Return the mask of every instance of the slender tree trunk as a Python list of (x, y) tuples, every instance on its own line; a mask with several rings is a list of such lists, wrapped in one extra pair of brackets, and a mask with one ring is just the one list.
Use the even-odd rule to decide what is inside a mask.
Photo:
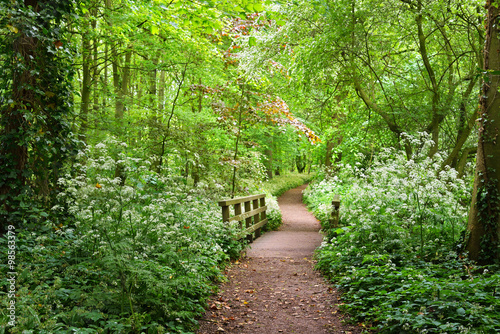
[[(112, 56), (112, 64), (113, 82), (115, 97), (115, 120), (121, 120), (124, 115), (124, 108), (123, 97), (122, 84), (120, 78), (120, 59), (118, 55), (118, 45), (113, 45), (111, 50)], [(119, 132), (122, 126), (118, 123)]]
[(457, 173), (457, 178), (461, 178), (463, 177), (466, 164), (469, 157), (469, 155), (475, 151), (477, 151), (477, 149), (473, 147), (468, 147), (463, 150), (459, 160), (458, 161), (456, 171), (457, 169), (458, 175)]
[(180, 77), (176, 77), (177, 88), (170, 112), (170, 114), (167, 122), (166, 131), (164, 134), (162, 141), (162, 146), (160, 154), (159, 162), (157, 168), (158, 172), (160, 171), (163, 163), (163, 159), (165, 152), (165, 145), (167, 140), (170, 136), (170, 132), (171, 122), (175, 113), (175, 112), (183, 85), (186, 78), (187, 69), (189, 65), (186, 63), (180, 74)]
[[(358, 78), (354, 77), (354, 84), (356, 91), (358, 95), (363, 101), (368, 108), (374, 111), (383, 118), (389, 128), (396, 136), (399, 141), (401, 136), (403, 132), (400, 127), (396, 123), (394, 119), (377, 105), (368, 95), (365, 90), (361, 85)], [(404, 146), (406, 154), (408, 159), (410, 159), (412, 155), (412, 149), (409, 143), (405, 143)]]
[(149, 80), (149, 103), (150, 107), (154, 112), (156, 119), (157, 119), (162, 115), (159, 115), (156, 103), (157, 99), (157, 70), (158, 58), (154, 58), (153, 61), (154, 68), (150, 71)]
[[(99, 73), (98, 64), (98, 50), (99, 40), (97, 36), (95, 36), (92, 41), (93, 55), (93, 68), (92, 83), (93, 105), (93, 109), (94, 119), (97, 114), (99, 109), (99, 99), (98, 82), (97, 78)], [(91, 23), (92, 31), (96, 32), (97, 24), (97, 20), (93, 19)], [(93, 13), (94, 18), (97, 17), (98, 10), (98, 6), (96, 2)]]
[(163, 70), (161, 71), (160, 72), (160, 78), (158, 96), (158, 106), (159, 114), (162, 114), (165, 108), (165, 85), (166, 75), (164, 70)]
[(234, 198), (236, 182), (236, 173), (237, 169), (236, 162), (238, 157), (239, 143), (241, 135), (242, 116), (243, 110), (244, 101), (243, 101), (246, 93), (245, 88), (245, 82), (243, 82), (241, 90), (242, 90), (241, 95), (241, 99), (239, 107), (238, 126), (238, 130), (235, 143), (235, 152), (233, 160), (234, 163), (232, 179), (232, 189), (231, 198)]
[(430, 149), (429, 156), (431, 157), (438, 151), (439, 141), (439, 127), (441, 120), (439, 107), (440, 99), (439, 87), (434, 70), (432, 67), (428, 56), (426, 42), (426, 37), (423, 31), (423, 26), (422, 21), (423, 17), (422, 12), (422, 0), (417, 0), (417, 7), (418, 13), (416, 19), (418, 33), (419, 51), (431, 84), (432, 100), (432, 118), (431, 123), (428, 129), (430, 132), (435, 145)]
[(273, 137), (274, 137), (272, 132), (267, 132), (266, 130), (266, 135), (268, 139), (267, 141), (267, 145), (264, 151), (265, 159), (266, 157), (265, 164), (266, 172), (268, 180), (271, 180), (273, 177)]
[(500, 53), (499, 28), (498, 23), (500, 15), (500, 10), (494, 1), (488, 0), (486, 4), (487, 13), (486, 26), (486, 38), (484, 52), (484, 69), (487, 73), (484, 80), (480, 102), (481, 109), (476, 169), (472, 200), (467, 229), (468, 235), (466, 246), (470, 258), (481, 263), (492, 263), (500, 258), (499, 246), (500, 232), (500, 137), (500, 101), (499, 88), (500, 76), (489, 71), (500, 71)]
[(265, 150), (265, 157), (267, 158), (265, 162), (266, 172), (269, 181), (270, 180), (273, 178), (273, 151), (271, 147), (267, 147)]
[(327, 141), (326, 146), (325, 163), (325, 167), (330, 168), (332, 165), (333, 150), (335, 146), (335, 143), (332, 137)]
[[(82, 80), (81, 101), (80, 116), (81, 120), (80, 137), (81, 141), (86, 141), (86, 134), (88, 127), (88, 122), (89, 110), (91, 94), (91, 61), (92, 63), (91, 42), (88, 33), (90, 29), (90, 24), (86, 24), (86, 26), (82, 35)], [(88, 19), (90, 15), (86, 14), (86, 19)]]
[(468, 138), (474, 126), (476, 120), (477, 112), (476, 108), (469, 116), (467, 123), (465, 123), (466, 117), (466, 103), (476, 84), (477, 79), (473, 78), (475, 79), (471, 79), (460, 104), (460, 116), (459, 127), (457, 135), (456, 143), (454, 148), (445, 161), (441, 164), (441, 171), (445, 166), (449, 165), (453, 166), (453, 162), (458, 160), (458, 156), (460, 151)]

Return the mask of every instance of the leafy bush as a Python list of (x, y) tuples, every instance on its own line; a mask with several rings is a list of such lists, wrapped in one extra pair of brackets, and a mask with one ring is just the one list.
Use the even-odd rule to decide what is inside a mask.
[(280, 197), (284, 193), (289, 190), (297, 187), (312, 180), (315, 174), (309, 174), (292, 173), (283, 175), (276, 176), (269, 180), (264, 183), (263, 187), (266, 191), (274, 196)]
[[(17, 245), (20, 258), (17, 263), (19, 294), (17, 301), (18, 325), (10, 330), (13, 334), (36, 330), (40, 333), (95, 333), (104, 331), (113, 333), (168, 332), (188, 332), (196, 323), (195, 318), (204, 311), (205, 301), (215, 288), (214, 282), (221, 279), (221, 266), (232, 255), (237, 257), (244, 245), (233, 239), (237, 232), (236, 226), (223, 224), (220, 210), (214, 199), (201, 188), (189, 188), (179, 174), (173, 172), (167, 177), (151, 172), (147, 161), (130, 158), (119, 152), (114, 160), (107, 144), (100, 144), (84, 153), (87, 157), (85, 164), (77, 166), (76, 176), (67, 176), (59, 181), (66, 191), (59, 195), (60, 205), (54, 207), (54, 216), (36, 230), (20, 232)], [(5, 324), (7, 316), (4, 297), (0, 317)], [(6, 238), (1, 238), (2, 252), (7, 248)], [(114, 178), (117, 168), (126, 179)], [(68, 216), (73, 218), (59, 221), (54, 218)]]
[[(17, 288), (16, 309), (17, 325), (8, 329), (12, 333), (143, 333), (188, 333), (196, 326), (196, 319), (205, 309), (205, 301), (216, 289), (215, 283), (223, 279), (221, 271), (228, 259), (238, 257), (245, 244), (233, 239), (238, 232), (236, 224), (223, 224), (220, 207), (216, 204), (228, 191), (228, 185), (215, 179), (203, 179), (194, 187), (180, 171), (165, 169), (162, 175), (152, 172), (151, 164), (146, 159), (132, 158), (128, 155), (140, 156), (140, 152), (130, 152), (126, 145), (113, 139), (109, 139), (81, 153), (80, 163), (73, 166), (73, 173), (60, 179), (59, 186), (65, 191), (58, 195), (58, 203), (50, 213), (40, 212), (40, 216), (47, 217), (36, 227), (19, 229), (17, 236)], [(269, 228), (275, 228), (281, 224), (281, 214), (276, 197), (267, 190)], [(258, 192), (263, 185), (259, 180), (248, 178), (239, 180), (239, 197)], [(7, 298), (1, 298), (0, 323), (7, 324)], [(297, 184), (287, 180), (280, 183), (280, 193)], [(6, 236), (0, 239), (0, 251), (7, 253), (8, 245)], [(245, 170), (261, 170), (260, 165), (250, 162)], [(6, 264), (1, 264), (2, 275), (9, 271)], [(4, 279), (0, 284), (7, 291), (8, 282)], [(6, 332), (7, 327), (0, 325), (0, 333)]]
[[(439, 157), (433, 160), (417, 155), (407, 162), (403, 152), (385, 150), (371, 165), (342, 166), (339, 174), (311, 185), (305, 193), (307, 203), (322, 222), (326, 237), (324, 243), (317, 251), (318, 268), (335, 281), (344, 293), (342, 307), (350, 313), (355, 321), (364, 321), (366, 325), (386, 333), (490, 333), (500, 331), (500, 293), (498, 289), (500, 278), (498, 267), (481, 268), (465, 260), (459, 252), (462, 233), (465, 229), (469, 200), (469, 185), (463, 180), (456, 178), (456, 171), (450, 169), (439, 172)], [(341, 194), (340, 227), (332, 228), (327, 223), (334, 194)]]

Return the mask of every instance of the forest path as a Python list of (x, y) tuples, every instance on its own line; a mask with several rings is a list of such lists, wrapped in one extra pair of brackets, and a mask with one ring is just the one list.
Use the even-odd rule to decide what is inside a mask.
[(313, 270), (314, 262), (312, 258), (314, 251), (322, 242), (319, 223), (302, 202), (302, 190), (307, 187), (304, 185), (284, 193), (278, 200), (283, 216), (283, 224), (278, 231), (267, 232), (252, 243), (246, 257), (234, 263), (227, 271), (226, 275), (229, 280), (221, 286), (221, 292), (211, 300), (209, 309), (201, 320), (198, 334), (223, 333), (245, 334), (304, 333), (310, 334), (337, 333), (360, 333), (361, 329), (341, 324), (342, 319), (337, 306), (337, 292), (318, 272)]

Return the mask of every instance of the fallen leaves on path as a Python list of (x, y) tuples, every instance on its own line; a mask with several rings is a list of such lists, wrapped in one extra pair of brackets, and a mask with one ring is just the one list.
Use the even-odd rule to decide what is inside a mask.
[[(221, 291), (209, 304), (209, 309), (204, 319), (200, 321), (201, 325), (198, 334), (205, 334), (221, 332), (238, 334), (273, 333), (305, 333), (309, 334), (330, 333), (356, 334), (361, 332), (360, 327), (343, 325), (336, 304), (338, 304), (336, 290), (325, 282), (321, 275), (313, 270), (313, 263), (307, 259), (274, 258), (268, 259), (258, 259), (252, 258), (235, 262), (233, 266), (228, 269), (228, 275), (233, 278), (221, 286)], [(208, 317), (212, 321), (204, 321)]]

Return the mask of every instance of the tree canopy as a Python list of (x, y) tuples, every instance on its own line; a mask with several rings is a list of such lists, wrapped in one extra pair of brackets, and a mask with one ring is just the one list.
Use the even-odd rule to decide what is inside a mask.
[[(106, 332), (180, 332), (191, 329), (213, 282), (220, 276), (219, 266), (242, 249), (230, 236), (237, 234), (235, 226), (225, 228), (212, 205), (217, 199), (268, 192), (271, 226), (277, 227), (281, 218), (271, 180), (309, 180), (315, 178), (308, 204), (326, 221), (328, 203), (336, 190), (348, 199), (344, 230), (324, 225), (329, 245), (320, 266), (330, 267), (336, 245), (331, 240), (340, 235), (360, 243), (374, 240), (365, 230), (376, 221), (390, 229), (385, 235), (406, 240), (404, 247), (381, 240), (371, 249), (392, 258), (401, 249), (419, 252), (419, 261), (446, 262), (431, 237), (445, 240), (448, 251), (490, 267), (499, 261), (500, 220), (497, 78), (500, 72), (498, 54), (498, 1), (466, 0), (84, 0), (80, 1), (4, 0), (0, 2), (0, 227), (5, 250), (15, 229), (22, 245), (43, 262), (57, 252), (67, 265), (56, 270), (52, 285), (69, 290), (51, 289), (52, 306), (39, 313), (47, 332), (92, 326)], [(25, 274), (18, 285), (28, 289), (49, 274), (32, 263), (17, 268)], [(369, 204), (369, 193), (340, 184), (339, 177), (361, 184), (386, 198), (389, 206)], [(83, 272), (92, 284), (73, 288), (69, 282)], [(356, 203), (371, 213), (370, 223), (354, 215)], [(79, 297), (97, 285), (100, 277), (105, 281), (86, 303)], [(23, 293), (22, 305), (36, 304), (33, 297)], [(63, 315), (55, 315), (59, 299), (64, 300)], [(93, 301), (108, 313), (89, 311)], [(26, 320), (17, 332), (33, 329)], [(437, 188), (423, 190), (433, 181)], [(32, 319), (28, 309), (21, 317)]]

